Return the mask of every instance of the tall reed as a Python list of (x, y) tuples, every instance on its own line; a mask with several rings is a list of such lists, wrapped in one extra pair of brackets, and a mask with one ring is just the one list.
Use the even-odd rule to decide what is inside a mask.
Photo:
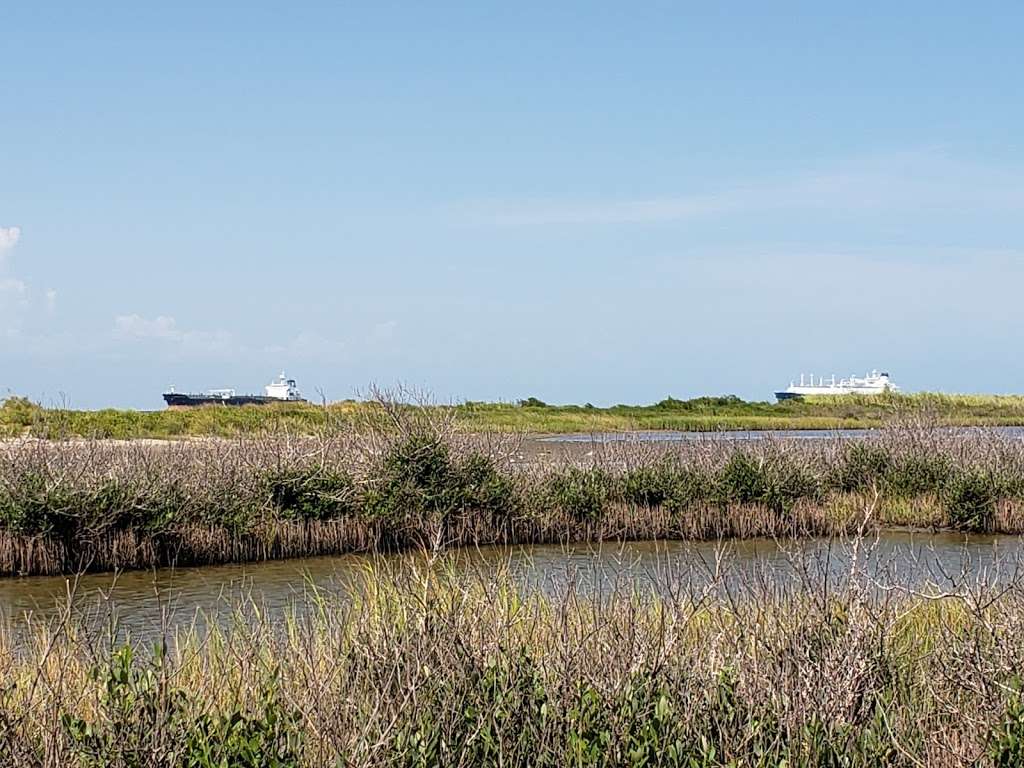
[(31, 622), (19, 645), (10, 630), (0, 635), (0, 762), (21, 766), (767, 766), (1020, 766), (1024, 723), (1019, 674), (1024, 667), (1024, 591), (1013, 562), (980, 580), (954, 577), (941, 589), (885, 580), (863, 565), (868, 539), (850, 541), (852, 566), (841, 577), (823, 578), (821, 561), (795, 560), (792, 580), (729, 579), (727, 565), (700, 585), (679, 575), (665, 574), (653, 592), (621, 581), (596, 593), (569, 579), (559, 592), (526, 591), (506, 574), (493, 578), (453, 569), (448, 558), (400, 571), (371, 566), (340, 594), (311, 591), (282, 624), (255, 604), (239, 604), (231, 623), (182, 632), (149, 650), (117, 640), (112, 628), (98, 630), (67, 615), (55, 622)]

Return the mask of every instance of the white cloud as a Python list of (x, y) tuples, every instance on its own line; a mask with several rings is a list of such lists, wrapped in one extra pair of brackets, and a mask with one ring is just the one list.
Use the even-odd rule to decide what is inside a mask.
[(18, 242), (21, 235), (21, 231), (20, 227), (14, 226), (9, 227), (0, 227), (0, 252), (13, 248)]
[(10, 278), (0, 280), (0, 336), (11, 337), (20, 335), (24, 315), (30, 307), (31, 303), (28, 286), (21, 280)]
[(116, 316), (115, 320), (114, 333), (120, 338), (180, 340), (182, 336), (173, 317), (159, 316), (154, 319), (147, 319), (137, 314)]
[(284, 361), (298, 359), (327, 360), (336, 360), (345, 355), (347, 351), (347, 345), (345, 341), (329, 338), (314, 332), (302, 331), (287, 343), (264, 346), (258, 350), (258, 356), (263, 359)]
[(595, 224), (638, 223), (693, 219), (727, 212), (735, 207), (736, 202), (727, 195), (708, 194), (685, 197), (618, 201), (533, 201), (487, 204), (465, 207), (462, 212), (474, 220), (502, 225)]
[[(38, 305), (38, 297), (28, 284), (17, 277), (0, 275), (0, 336), (11, 338), (21, 336), (27, 318)], [(4, 268), (4, 254), (17, 246), (21, 236), (21, 228), (16, 226), (0, 227), (0, 269)]]
[(113, 334), (116, 339), (131, 341), (153, 341), (168, 345), (185, 354), (203, 354), (226, 351), (232, 347), (232, 335), (225, 330), (208, 331), (186, 330), (179, 327), (174, 317), (160, 315), (151, 319), (135, 314), (115, 316)]
[(49, 289), (44, 293), (47, 311), (51, 313), (55, 311), (58, 294), (55, 289)]
[(5, 301), (24, 300), (28, 291), (27, 285), (22, 281), (11, 278), (0, 280), (0, 297)]
[(386, 341), (393, 338), (398, 327), (398, 322), (394, 319), (376, 324), (371, 331), (372, 338), (376, 341)]
[(722, 185), (715, 189), (669, 197), (623, 200), (541, 200), (484, 202), (456, 207), (453, 212), (458, 219), (473, 224), (510, 225), (576, 225), (631, 224), (697, 220), (739, 213), (773, 213), (781, 211), (886, 212), (946, 209), (1024, 213), (1024, 176), (1014, 170), (959, 160), (942, 148), (927, 148), (907, 152), (858, 157), (819, 171)]

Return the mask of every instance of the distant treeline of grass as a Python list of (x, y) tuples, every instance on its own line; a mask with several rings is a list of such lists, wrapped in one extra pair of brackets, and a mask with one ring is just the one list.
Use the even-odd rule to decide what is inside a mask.
[(732, 395), (681, 400), (670, 397), (651, 405), (619, 405), (600, 407), (589, 405), (551, 405), (533, 397), (514, 404), (467, 402), (457, 407), (462, 422), (481, 428), (546, 432), (617, 431), (635, 429), (670, 429), (704, 431), (748, 429), (849, 429), (877, 427), (896, 421), (919, 418), (953, 426), (1024, 424), (1024, 395), (962, 395), (931, 393), (901, 394), (890, 393), (876, 396), (847, 396), (815, 397), (774, 402), (745, 401)]
[[(464, 430), (554, 433), (641, 430), (681, 430), (685, 431), (872, 428), (908, 419), (922, 419), (951, 426), (1024, 425), (1024, 395), (953, 395), (925, 393), (869, 396), (819, 397), (775, 403), (746, 401), (733, 396), (708, 397), (680, 400), (671, 397), (651, 405), (551, 405), (531, 397), (516, 403), (467, 402), (453, 405), (411, 406), (430, 407), (452, 413)], [(83, 410), (45, 407), (14, 396), (0, 404), (0, 436), (135, 438), (173, 438), (195, 436), (232, 436), (270, 432), (309, 434), (343, 430), (380, 405), (374, 402), (343, 401), (322, 405), (291, 403), (237, 407), (209, 406), (151, 411), (119, 409)]]
[(229, 562), (396, 549), (647, 539), (698, 539), (832, 535), (893, 525), (985, 532), (1024, 533), (1024, 445), (1014, 440), (970, 433), (957, 435), (902, 428), (869, 439), (814, 441), (700, 442), (657, 446), (640, 443), (607, 446), (585, 457), (527, 457), (512, 437), (459, 433), (450, 421), (434, 423), (436, 412), (391, 410), (392, 428), (318, 438), (264, 437), (151, 444), (102, 441), (10, 441), (0, 446), (0, 573), (51, 573)]

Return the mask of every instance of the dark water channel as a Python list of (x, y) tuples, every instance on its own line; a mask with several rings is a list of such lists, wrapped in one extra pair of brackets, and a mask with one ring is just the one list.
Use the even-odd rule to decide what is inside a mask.
[[(668, 593), (734, 589), (757, 582), (761, 590), (780, 591), (840, 582), (850, 574), (855, 553), (861, 574), (872, 584), (895, 584), (923, 589), (955, 590), (980, 583), (1007, 582), (1024, 569), (1024, 539), (1008, 536), (971, 536), (890, 531), (862, 542), (856, 552), (850, 542), (817, 540), (778, 543), (766, 539), (729, 542), (638, 542), (619, 545), (559, 547), (543, 546), (465, 550), (447, 555), (445, 567), (452, 567), (459, 578), (492, 580), (503, 573), (523, 590), (540, 590), (557, 596), (571, 586), (588, 595), (621, 588)], [(289, 610), (303, 610), (314, 587), (326, 596), (344, 599), (360, 576), (385, 572), (400, 575), (418, 568), (443, 566), (428, 563), (423, 554), (376, 556), (351, 555), (226, 566), (88, 575), (76, 579), (37, 577), (0, 579), (0, 618), (7, 627), (22, 627), (26, 616), (46, 620), (58, 615), (72, 593), (75, 612), (93, 622), (106, 622), (116, 616), (119, 627), (136, 638), (154, 639), (167, 630), (212, 620), (224, 623), (240, 600), (248, 600), (273, 620)]]

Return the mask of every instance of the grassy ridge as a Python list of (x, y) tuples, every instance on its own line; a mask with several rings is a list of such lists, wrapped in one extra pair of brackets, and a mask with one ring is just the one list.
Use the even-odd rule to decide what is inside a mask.
[[(699, 431), (789, 429), (847, 429), (879, 427), (894, 421), (924, 418), (934, 423), (958, 426), (981, 425), (1024, 425), (1024, 396), (943, 395), (924, 394), (865, 397), (823, 397), (777, 403), (747, 402), (734, 397), (706, 397), (683, 401), (670, 398), (649, 406), (618, 405), (605, 408), (572, 405), (552, 406), (531, 398), (518, 404), (468, 402), (452, 406), (432, 406), (440, 410), (450, 411), (464, 430), (551, 433), (673, 429)], [(0, 408), (0, 436), (34, 435), (43, 437), (170, 438), (193, 436), (230, 436), (285, 430), (298, 435), (345, 429), (366, 416), (378, 404), (347, 401), (322, 406), (284, 403), (267, 406), (224, 407), (212, 406), (154, 411), (114, 410), (87, 411), (40, 407), (20, 398), (8, 398)]]
[(77, 437), (93, 437), (119, 439), (148, 438), (158, 439), (203, 436), (226, 437), (270, 431), (287, 431), (298, 434), (311, 434), (335, 425), (348, 423), (355, 408), (352, 404), (333, 404), (329, 412), (314, 405), (285, 403), (268, 406), (220, 407), (210, 406), (187, 409), (170, 409), (151, 411), (108, 409), (92, 411), (41, 407), (20, 398), (9, 398), (0, 407), (0, 435), (11, 437), (26, 435), (49, 438)]
[(591, 432), (648, 429), (668, 429), (702, 431), (749, 429), (849, 429), (879, 427), (896, 420), (923, 417), (938, 423), (956, 426), (977, 425), (1024, 425), (1024, 396), (951, 395), (923, 393), (910, 395), (891, 394), (871, 397), (815, 397), (777, 403), (749, 402), (730, 396), (678, 400), (670, 398), (649, 406), (617, 405), (606, 408), (571, 405), (555, 406), (529, 400), (519, 404), (466, 403), (457, 408), (464, 424), (483, 430), (491, 428), (532, 432)]
[(343, 594), (307, 593), (303, 607), (283, 622), (242, 603), (229, 627), (189, 631), (149, 652), (124, 645), (67, 614), (63, 620), (0, 633), (0, 763), (21, 766), (142, 766), (151, 767), (446, 766), (756, 768), (783, 766), (907, 767), (1020, 766), (1024, 760), (1024, 705), (1019, 674), (1024, 667), (1024, 593), (1019, 580), (1000, 581), (998, 587), (955, 580), (925, 594), (878, 577), (864, 568), (825, 580), (820, 561), (806, 559), (792, 568), (798, 579), (782, 590), (757, 579), (703, 589), (684, 579), (666, 578), (657, 596), (618, 586), (596, 597), (568, 585), (556, 596), (525, 592), (506, 574), (495, 579), (455, 573), (446, 562), (396, 574), (383, 567), (370, 569)]

